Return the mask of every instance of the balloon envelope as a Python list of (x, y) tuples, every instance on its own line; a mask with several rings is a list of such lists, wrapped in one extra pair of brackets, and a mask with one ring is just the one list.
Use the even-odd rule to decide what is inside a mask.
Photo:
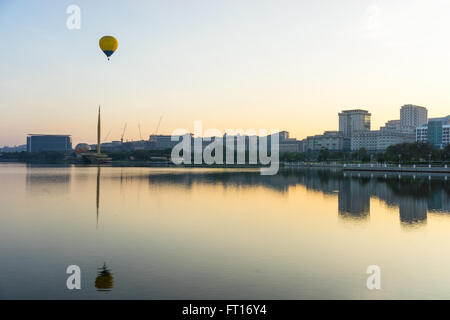
[(118, 46), (118, 42), (117, 39), (112, 36), (103, 36), (99, 41), (99, 45), (101, 49), (105, 54), (108, 58), (115, 52)]
[(114, 279), (111, 272), (105, 264), (104, 263), (103, 267), (98, 269), (98, 275), (95, 281), (95, 287), (96, 287), (98, 291), (109, 291), (113, 288), (114, 284)]

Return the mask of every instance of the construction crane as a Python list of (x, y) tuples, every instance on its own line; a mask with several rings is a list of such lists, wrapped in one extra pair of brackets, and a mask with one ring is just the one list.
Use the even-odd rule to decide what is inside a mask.
[(103, 141), (106, 142), (106, 141), (110, 135), (111, 131), (111, 129), (105, 137)]
[(142, 141), (142, 137), (140, 124), (138, 124), (139, 132), (140, 136), (140, 140)]
[(154, 135), (157, 135), (159, 129), (163, 116), (160, 116), (156, 129)]
[(123, 143), (124, 135), (127, 127), (127, 123), (125, 123), (122, 135), (121, 136), (121, 143)]
[(157, 142), (157, 138), (156, 136), (158, 132), (161, 122), (162, 118), (162, 116), (160, 116), (158, 123), (155, 130), (150, 136), (150, 142), (156, 143)]

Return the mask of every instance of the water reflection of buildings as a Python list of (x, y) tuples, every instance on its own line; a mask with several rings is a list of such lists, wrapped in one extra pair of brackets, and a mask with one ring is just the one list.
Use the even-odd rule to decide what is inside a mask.
[(244, 187), (264, 186), (283, 193), (287, 192), (290, 186), (302, 185), (311, 190), (338, 197), (338, 213), (343, 218), (366, 219), (370, 214), (370, 198), (376, 198), (391, 206), (395, 206), (399, 208), (400, 221), (404, 223), (413, 223), (426, 221), (428, 212), (450, 213), (450, 182), (443, 175), (434, 177), (405, 175), (399, 176), (395, 174), (353, 172), (347, 173), (337, 170), (330, 170), (310, 169), (308, 170), (291, 170), (281, 171), (277, 176), (262, 176), (257, 172), (236, 172), (230, 171), (208, 172), (191, 172), (150, 174), (144, 177), (151, 184), (180, 184), (190, 189), (195, 183), (204, 184), (215, 184), (227, 186)]
[(431, 195), (427, 198), (427, 206), (430, 211), (437, 212), (450, 212), (450, 193), (446, 192), (443, 191), (445, 190), (441, 190), (441, 192), (436, 192)]
[(44, 167), (27, 166), (26, 179), (26, 188), (27, 194), (32, 195), (40, 196), (41, 195), (62, 195), (67, 194), (70, 190), (71, 177), (71, 173), (70, 168), (62, 167), (56, 171), (52, 170), (50, 171)]
[(370, 210), (370, 198), (369, 183), (362, 181), (358, 179), (343, 179), (340, 184), (339, 188), (338, 199), (338, 208), (339, 214), (344, 217), (365, 218), (369, 216)]
[(390, 206), (397, 206), (399, 210), (400, 221), (404, 223), (413, 223), (426, 221), (427, 217), (427, 212), (443, 212), (450, 213), (450, 203), (449, 199), (450, 185), (444, 177), (435, 177), (431, 179), (425, 176), (420, 177), (416, 176), (403, 175), (403, 176), (394, 175), (362, 173), (342, 174), (342, 179), (352, 181), (349, 186), (344, 188), (339, 191), (339, 209), (345, 211), (358, 214), (370, 211), (370, 198), (377, 198), (384, 202)]

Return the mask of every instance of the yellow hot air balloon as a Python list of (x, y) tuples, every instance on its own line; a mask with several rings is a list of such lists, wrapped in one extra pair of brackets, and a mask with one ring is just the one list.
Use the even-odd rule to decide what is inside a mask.
[(106, 265), (106, 263), (104, 263), (103, 267), (98, 269), (98, 275), (95, 281), (95, 286), (98, 292), (99, 291), (111, 291), (114, 285), (114, 279), (111, 272)]
[(112, 36), (103, 36), (99, 41), (99, 45), (101, 49), (108, 58), (115, 52), (118, 46), (118, 42), (117, 39)]

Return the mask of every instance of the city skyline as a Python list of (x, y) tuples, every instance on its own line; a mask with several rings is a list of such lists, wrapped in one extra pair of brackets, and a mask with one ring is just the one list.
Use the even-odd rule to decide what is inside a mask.
[[(144, 0), (122, 1), (100, 0), (0, 0), (0, 202), (3, 206), (0, 227), (0, 300), (32, 302), (47, 301), (78, 301), (84, 304), (90, 301), (143, 301), (147, 313), (168, 318), (288, 318), (305, 312), (305, 302), (316, 314), (319, 306), (331, 300), (330, 313), (350, 310), (336, 301), (450, 300), (450, 248), (444, 244), (450, 243), (450, 94), (448, 88), (449, 60), (450, 0)], [(96, 308), (104, 318), (106, 309), (117, 314), (117, 302), (113, 308)]]
[[(402, 126), (401, 121), (418, 121), (409, 134), (414, 135), (414, 141), (426, 141), (426, 138), (422, 138), (415, 135), (423, 136), (420, 130), (426, 130), (427, 120), (438, 120), (443, 119), (445, 123), (449, 122), (450, 115), (430, 118), (427, 117), (428, 110), (426, 107), (409, 104), (404, 104), (399, 110), (399, 118), (386, 120), (383, 127), (375, 128), (371, 127), (371, 114), (369, 110), (353, 109), (341, 110), (338, 114), (338, 130), (325, 129), (323, 133), (317, 132), (312, 135), (304, 137), (295, 137), (291, 135), (289, 130), (283, 129), (278, 129), (278, 133), (287, 133), (287, 139), (307, 144), (309, 138), (324, 137), (328, 140), (331, 136), (341, 139), (348, 138), (350, 144), (350, 137), (356, 137), (366, 132), (369, 134), (379, 134), (379, 132), (390, 135), (393, 133), (397, 133), (394, 138), (397, 143), (408, 142), (408, 139), (405, 140), (403, 135), (408, 132), (410, 128)], [(152, 133), (142, 136), (142, 132), (139, 132), (140, 137), (137, 139), (125, 139), (122, 141), (123, 136), (119, 139), (104, 139), (104, 132), (99, 131), (97, 138), (101, 136), (101, 145), (105, 143), (151, 141), (152, 135), (170, 137), (171, 133), (158, 132), (159, 134)], [(343, 123), (343, 116), (352, 114), (361, 115), (363, 116), (356, 121), (363, 127), (355, 129), (356, 136), (347, 131), (347, 121)], [(417, 109), (425, 111), (425, 118), (420, 120), (411, 118)], [(38, 134), (27, 134), (27, 136), (33, 135), (64, 136), (73, 136), (70, 134), (48, 133)], [(10, 145), (0, 146), (2, 149), (25, 147), (28, 143), (24, 144)], [(226, 135), (228, 130), (243, 130), (240, 134), (247, 135), (244, 128), (226, 128), (221, 135)], [(212, 136), (204, 134), (211, 128), (202, 128), (202, 135), (193, 135), (205, 138)], [(74, 141), (73, 146), (80, 144), (86, 144), (95, 145), (90, 141)], [(342, 145), (343, 141), (340, 141), (337, 149), (333, 148), (330, 150), (341, 150), (347, 148)], [(355, 151), (361, 147), (368, 148), (364, 144), (354, 148), (350, 148)], [(197, 130), (190, 131), (185, 128), (182, 129), (191, 134)], [(394, 143), (393, 141), (389, 142), (385, 141), (389, 145)], [(257, 135), (261, 136), (257, 129), (256, 131)], [(127, 127), (126, 123), (122, 135)], [(342, 133), (337, 137), (336, 133)], [(413, 110), (407, 113), (406, 110)], [(268, 130), (267, 134), (272, 133)], [(98, 126), (97, 130), (101, 130)], [(416, 129), (419, 130), (416, 134)]]
[[(95, 141), (95, 123), (92, 119), (93, 110), (100, 104), (104, 110), (104, 135), (111, 130), (110, 140), (119, 140), (125, 121), (129, 139), (139, 140), (139, 124), (147, 137), (154, 130), (160, 116), (164, 116), (159, 132), (169, 133), (201, 119), (206, 127), (224, 130), (228, 128), (275, 128), (289, 131), (291, 136), (300, 138), (337, 128), (336, 113), (344, 109), (360, 108), (372, 111), (372, 128), (382, 127), (387, 119), (397, 119), (399, 106), (410, 103), (425, 106), (431, 111), (429, 117), (446, 116), (450, 101), (445, 82), (450, 68), (446, 62), (449, 45), (443, 40), (450, 25), (446, 13), (450, 7), (448, 2), (435, 0), (432, 5), (419, 1), (341, 1), (337, 3), (330, 1), (305, 2), (229, 1), (226, 6), (218, 2), (194, 1), (187, 4), (182, 1), (154, 2), (137, 2), (132, 8), (120, 3), (77, 1), (81, 11), (81, 29), (69, 30), (66, 25), (68, 2), (0, 2), (0, 34), (3, 39), (0, 82), (0, 145), (23, 145), (25, 135), (31, 132), (74, 135), (74, 142)], [(115, 35), (119, 40), (119, 48), (109, 63), (98, 48), (98, 39), (106, 33)]]

